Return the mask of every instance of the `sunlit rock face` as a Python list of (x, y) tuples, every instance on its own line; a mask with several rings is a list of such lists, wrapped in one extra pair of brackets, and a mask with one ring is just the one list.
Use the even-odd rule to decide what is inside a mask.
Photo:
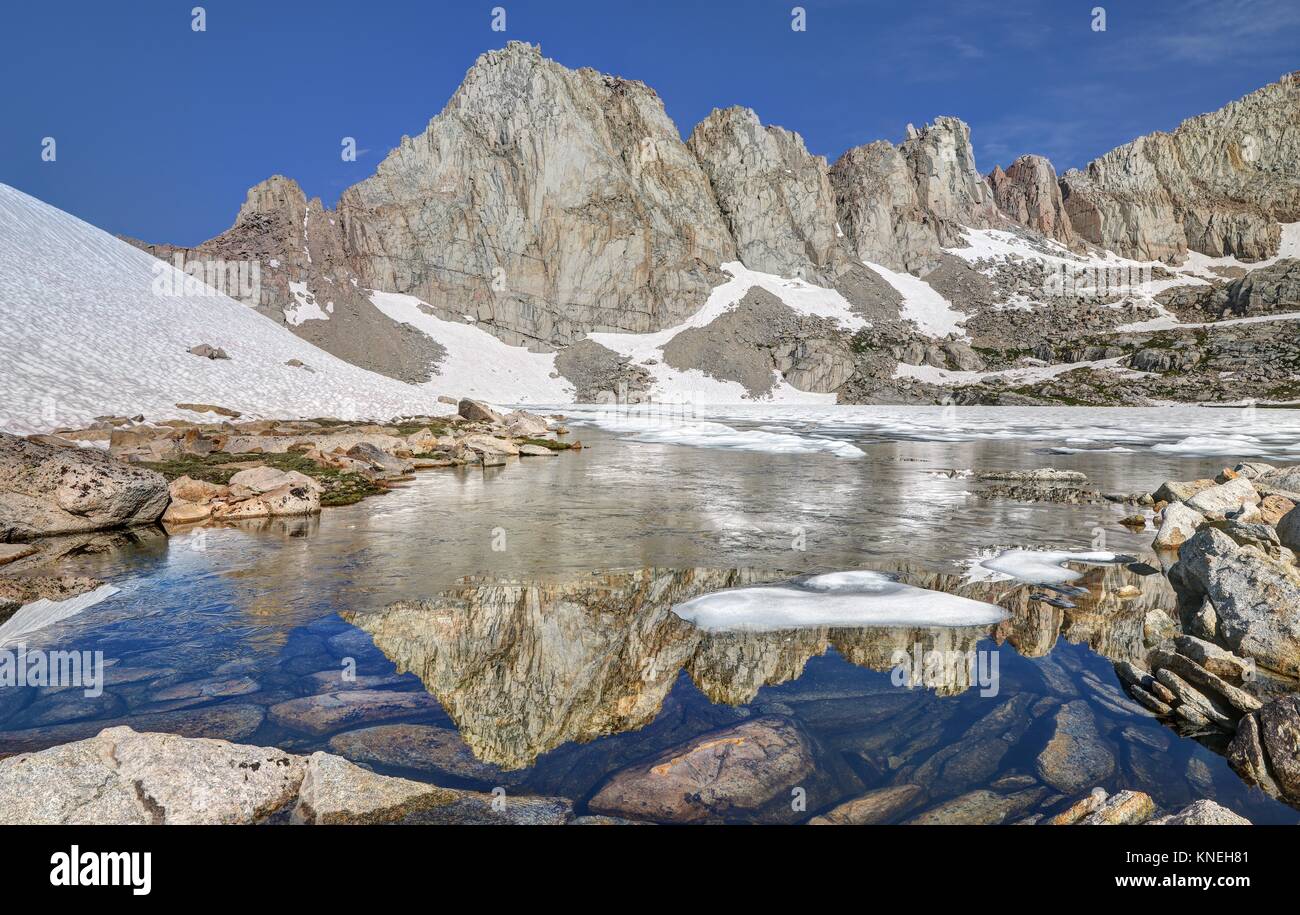
[(939, 265), (943, 247), (964, 246), (962, 227), (987, 228), (1007, 224), (995, 203), (993, 190), (976, 169), (968, 125), (956, 118), (940, 117), (919, 130), (909, 125), (907, 138), (896, 147), (885, 140), (850, 149), (835, 162), (829, 173), (836, 200), (839, 224), (857, 258), (891, 268), (922, 274)]
[(827, 269), (844, 258), (837, 241), (835, 199), (824, 158), (809, 154), (800, 135), (776, 126), (763, 126), (755, 112), (746, 108), (715, 109), (692, 133), (687, 145), (707, 173), (723, 215), (735, 239), (739, 256), (749, 269), (809, 279), (826, 275)]
[(987, 176), (998, 208), (1011, 219), (1048, 237), (1069, 245), (1077, 243), (1078, 239), (1065, 212), (1057, 175), (1050, 161), (1041, 156), (1027, 155), (1019, 158), (1005, 170), (997, 167)]
[(1300, 157), (1300, 134), (1294, 128), (1300, 113), (1300, 74), (1293, 73), (1216, 111), (1186, 120), (1172, 132), (1149, 134), (1103, 155), (1082, 172), (1070, 170), (1062, 178), (1064, 205), (1074, 231), (1092, 242), (1126, 256), (1142, 259), (1178, 260), (1190, 249), (1212, 256), (1234, 255), (1248, 261), (1268, 257), (1277, 252), (1280, 237), (1278, 224), (1300, 220), (1300, 183), (1293, 165)]
[(508, 342), (546, 346), (574, 343), (588, 331), (652, 331), (676, 324), (698, 309), (720, 277), (716, 266), (735, 259), (735, 247), (700, 165), (686, 148), (655, 91), (644, 84), (584, 69), (570, 70), (542, 56), (539, 47), (513, 42), (480, 57), (444, 110), (416, 138), (405, 138), (371, 177), (348, 189), (339, 200), (340, 219), (364, 285), (415, 295), (450, 317), (468, 313)]

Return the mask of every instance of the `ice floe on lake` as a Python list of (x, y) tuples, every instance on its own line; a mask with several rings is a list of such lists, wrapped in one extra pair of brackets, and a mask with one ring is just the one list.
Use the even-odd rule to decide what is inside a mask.
[(996, 605), (904, 584), (886, 574), (873, 571), (845, 571), (792, 580), (785, 583), (724, 590), (696, 597), (672, 608), (675, 615), (707, 631), (764, 631), (819, 627), (953, 627), (991, 625), (1007, 617), (1006, 611)]
[(785, 454), (805, 454), (824, 453), (843, 458), (856, 459), (864, 456), (864, 452), (856, 446), (843, 440), (824, 436), (795, 433), (789, 430), (777, 432), (772, 426), (743, 430), (718, 422), (702, 420), (665, 421), (657, 417), (638, 417), (611, 410), (595, 412), (582, 417), (587, 423), (626, 434), (635, 441), (658, 444), (674, 444), (706, 448)]
[(974, 560), (966, 576), (968, 581), (995, 581), (1010, 580), (1041, 585), (1058, 585), (1070, 582), (1082, 577), (1083, 573), (1066, 567), (1066, 563), (1097, 564), (1113, 564), (1130, 560), (1130, 558), (1109, 551), (1086, 551), (1082, 552), (1021, 549), (1006, 549), (992, 556)]
[(1123, 456), (1134, 453), (1293, 460), (1300, 449), (1300, 409), (1211, 408), (1185, 405), (1135, 408), (846, 405), (710, 405), (688, 402), (554, 405), (575, 425), (591, 425), (646, 441), (793, 454), (823, 452), (858, 458), (867, 444), (906, 441), (927, 442), (1024, 441), (1060, 454), (1085, 453)]

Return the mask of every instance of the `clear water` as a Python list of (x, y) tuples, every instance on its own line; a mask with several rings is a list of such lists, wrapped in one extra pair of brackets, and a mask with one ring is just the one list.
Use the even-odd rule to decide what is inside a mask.
[[(950, 416), (901, 429), (894, 419), (820, 407), (817, 417), (768, 409), (707, 418), (742, 432), (780, 426), (793, 436), (831, 437), (860, 447), (863, 458), (636, 441), (641, 431), (605, 422), (573, 426), (585, 450), (490, 468), (428, 471), (396, 492), (305, 520), (255, 522), (166, 538), (160, 531), (96, 538), (60, 563), (59, 571), (103, 577), (122, 591), (84, 613), (27, 636), (28, 647), (102, 650), (112, 667), (103, 698), (35, 688), (0, 690), (0, 754), (32, 749), (94, 734), (106, 721), (306, 750), (326, 748), (334, 732), (309, 732), (265, 711), (290, 699), (346, 688), (431, 694), (434, 700), (395, 716), (339, 728), (408, 722), (454, 729), (481, 766), (373, 763), (377, 769), (458, 786), (565, 795), (582, 807), (610, 773), (706, 731), (769, 711), (795, 718), (815, 740), (818, 778), (809, 815), (871, 788), (908, 780), (923, 782), (931, 804), (1033, 770), (1056, 707), (1067, 701), (1087, 702), (1116, 768), (1101, 786), (1147, 790), (1166, 809), (1208, 796), (1258, 822), (1298, 822), (1300, 814), (1245, 786), (1215, 751), (1214, 740), (1182, 737), (1120, 696), (1111, 661), (1140, 651), (1145, 611), (1173, 605), (1166, 579), (1120, 567), (1090, 568), (1072, 610), (1030, 599), (1040, 589), (1012, 584), (963, 584), (960, 574), (971, 559), (1008, 546), (1113, 550), (1148, 559), (1151, 532), (1135, 533), (1117, 523), (1132, 508), (980, 499), (973, 480), (946, 472), (1045, 466), (1084, 471), (1099, 491), (1142, 491), (1164, 480), (1212, 476), (1228, 459), (1179, 444), (1198, 436), (1247, 436), (1276, 457), (1300, 439), (1300, 413), (1260, 410), (1252, 428), (1228, 411), (1175, 411), (1160, 418), (1146, 411), (1033, 411), (960, 410), (956, 435)], [(981, 630), (880, 629), (704, 635), (670, 614), (671, 603), (737, 580), (860, 568), (891, 570), (916, 584), (993, 601), (1009, 609), (1010, 620)], [(995, 698), (956, 679), (929, 689), (893, 685), (891, 654), (917, 647), (996, 651), (1001, 681)], [(978, 722), (1006, 701), (1025, 723), (991, 751)], [(1126, 583), (1141, 588), (1140, 597), (1123, 602), (1114, 593)], [(426, 603), (398, 614), (384, 608), (407, 599)], [(348, 659), (355, 659), (357, 682), (341, 680)], [(1043, 810), (1068, 801), (1048, 790)]]

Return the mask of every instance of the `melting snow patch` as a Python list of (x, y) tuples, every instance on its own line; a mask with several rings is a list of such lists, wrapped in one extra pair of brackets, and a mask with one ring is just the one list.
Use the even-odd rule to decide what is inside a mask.
[[(294, 300), (294, 305), (284, 311), (286, 321), (293, 326), (299, 326), (308, 320), (328, 320), (330, 314), (321, 308), (313, 294), (308, 291), (305, 283), (290, 281), (289, 287)], [(332, 302), (328, 310), (332, 313)]]
[[(713, 289), (702, 308), (679, 325), (652, 333), (588, 333), (589, 339), (648, 368), (655, 380), (651, 391), (657, 399), (670, 402), (719, 403), (737, 403), (754, 399), (740, 383), (710, 377), (698, 369), (677, 370), (663, 363), (663, 349), (675, 336), (688, 329), (705, 327), (731, 309), (755, 286), (774, 294), (789, 308), (798, 314), (833, 319), (849, 333), (870, 325), (838, 291), (818, 286), (808, 282), (750, 270), (738, 262), (726, 262), (720, 268), (732, 278)], [(781, 378), (770, 394), (762, 399), (768, 402), (834, 404), (837, 395), (800, 391)]]
[(22, 641), (31, 633), (71, 617), (84, 611), (119, 592), (119, 588), (106, 584), (93, 590), (62, 601), (43, 599), (28, 604), (20, 608), (10, 619), (0, 626), (0, 648)]
[(533, 353), (522, 347), (512, 346), (473, 324), (442, 319), (431, 313), (433, 309), (416, 297), (405, 294), (375, 291), (370, 294), (370, 301), (389, 318), (416, 328), (444, 347), (447, 355), (437, 366), (435, 377), (420, 387), (433, 393), (476, 398), (493, 402), (525, 404), (530, 402), (561, 403), (572, 400), (572, 385), (556, 375), (554, 354)]
[(991, 625), (1007, 617), (1006, 611), (995, 605), (904, 584), (883, 573), (868, 571), (848, 571), (810, 577), (778, 585), (739, 588), (703, 595), (673, 607), (674, 614), (706, 631), (764, 631), (816, 627), (871, 627), (918, 626), (950, 627)]
[(967, 315), (953, 307), (951, 303), (926, 282), (907, 273), (896, 272), (880, 265), (864, 261), (865, 266), (876, 272), (903, 296), (901, 319), (913, 321), (922, 332), (932, 337), (943, 338), (955, 333), (962, 340), (970, 339), (959, 325), (966, 320)]
[(1260, 456), (1269, 450), (1258, 438), (1242, 434), (1224, 434), (1218, 435), (1192, 435), (1172, 443), (1157, 443), (1151, 450), (1162, 453), (1184, 455), (1203, 455), (1207, 456), (1224, 455)]
[(966, 577), (970, 581), (990, 581), (1013, 580), (1034, 584), (1047, 585), (1062, 584), (1082, 577), (1082, 573), (1065, 567), (1065, 563), (1070, 562), (1089, 564), (1112, 564), (1128, 560), (1118, 554), (1104, 551), (1082, 552), (1056, 551), (1044, 551), (1024, 549), (1007, 549), (989, 558), (974, 561)]
[(828, 437), (758, 429), (740, 430), (721, 423), (701, 420), (670, 422), (661, 417), (647, 417), (643, 419), (621, 413), (612, 408), (607, 411), (598, 411), (583, 418), (595, 425), (616, 431), (629, 432), (634, 440), (647, 443), (674, 444), (716, 449), (789, 454), (827, 453), (841, 458), (857, 459), (864, 456), (864, 452), (851, 443)]

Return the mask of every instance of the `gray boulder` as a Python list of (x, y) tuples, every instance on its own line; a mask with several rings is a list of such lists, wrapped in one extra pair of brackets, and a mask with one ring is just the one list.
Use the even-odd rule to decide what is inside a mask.
[(1164, 816), (1148, 821), (1146, 825), (1252, 825), (1250, 821), (1211, 800), (1203, 799), (1194, 802), (1177, 813)]
[(1249, 505), (1257, 505), (1262, 500), (1249, 479), (1237, 478), (1222, 484), (1218, 484), (1207, 488), (1186, 499), (1186, 506), (1204, 515), (1223, 515), (1237, 510)]
[(91, 531), (153, 523), (161, 517), (170, 499), (167, 480), (158, 473), (124, 464), (97, 450), (58, 447), (35, 443), (0, 432), (0, 541), (23, 540), (45, 535)]
[(1293, 551), (1300, 551), (1300, 506), (1290, 511), (1280, 519), (1276, 527), (1276, 534), (1281, 544)]
[(1207, 520), (1201, 513), (1181, 502), (1172, 502), (1163, 509), (1161, 525), (1153, 542), (1153, 547), (1157, 549), (1176, 549), (1193, 536), (1197, 529)]
[(90, 738), (0, 760), (0, 802), (6, 823), (21, 825), (259, 824), (264, 823), (332, 824), (340, 823), (561, 824), (573, 819), (572, 804), (564, 798), (477, 793), (375, 774), (337, 756), (319, 751), (306, 758), (277, 749), (240, 745), (221, 740), (136, 732), (129, 727), (112, 727)]
[(1238, 654), (1254, 658), (1260, 665), (1290, 676), (1300, 675), (1300, 569), (1290, 562), (1270, 557), (1254, 547), (1240, 545), (1222, 531), (1205, 527), (1181, 547), (1179, 561), (1170, 569), (1170, 577), (1184, 606), (1199, 607), (1204, 598), (1209, 598), (1217, 618), (1217, 635), (1224, 644)]
[(481, 401), (465, 398), (458, 403), (458, 414), (466, 420), (500, 424), (504, 422), (504, 418), (487, 404)]

